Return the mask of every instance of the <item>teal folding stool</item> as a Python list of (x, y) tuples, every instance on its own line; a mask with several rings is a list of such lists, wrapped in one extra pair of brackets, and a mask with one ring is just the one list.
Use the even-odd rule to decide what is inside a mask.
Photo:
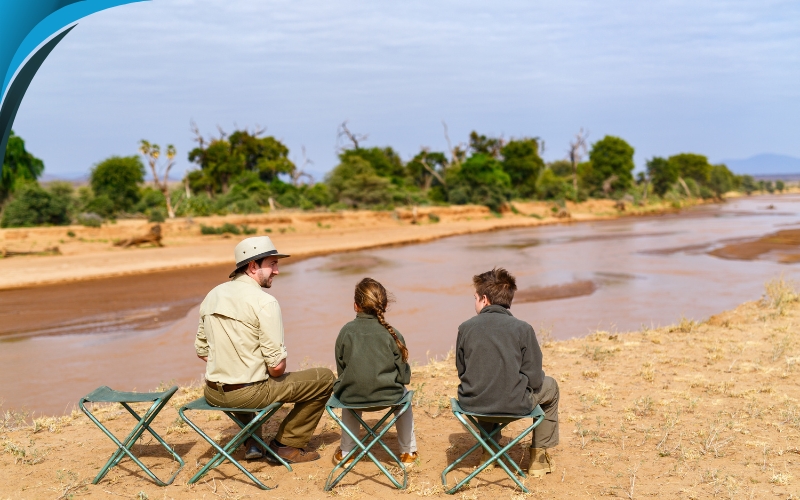
[[(397, 420), (401, 416), (410, 408), (414, 391), (409, 391), (398, 401), (390, 405), (346, 405), (332, 395), (326, 405), (326, 411), (331, 417), (354, 441), (356, 445), (333, 469), (329, 475), (323, 490), (329, 491), (337, 485), (355, 466), (360, 460), (366, 456), (375, 463), (381, 472), (399, 489), (405, 489), (407, 485), (407, 472), (404, 465), (382, 440), (387, 431), (394, 426)], [(372, 453), (371, 450), (375, 444), (379, 444), (397, 465), (403, 473), (403, 482), (401, 483), (384, 467)], [(367, 432), (363, 440), (353, 434), (335, 414), (333, 409), (339, 409), (343, 412), (350, 411)], [(381, 419), (373, 427), (369, 426), (355, 411), (372, 412), (387, 410)], [(400, 410), (387, 424), (389, 418), (399, 406)], [(345, 469), (334, 479), (335, 472), (340, 469)], [(355, 458), (350, 465), (345, 467), (347, 463), (355, 454)]]
[[(270, 460), (282, 464), (291, 472), (291, 466), (271, 449), (262, 439), (255, 435), (256, 431), (272, 417), (282, 406), (283, 402), (276, 402), (262, 409), (230, 408), (219, 407), (208, 404), (206, 398), (202, 397), (187, 404), (179, 409), (180, 418), (185, 422), (210, 444), (218, 453), (201, 468), (186, 484), (194, 484), (210, 470), (217, 467), (226, 460), (230, 461), (261, 489), (268, 490), (273, 489), (265, 485), (254, 476), (232, 456), (233, 452), (249, 438), (253, 438), (272, 458)], [(205, 433), (185, 415), (186, 410), (203, 411), (222, 411), (239, 426), (240, 431), (222, 447)], [(235, 415), (235, 413), (253, 413), (254, 415), (251, 421), (247, 424), (242, 423)]]
[[(523, 470), (507, 455), (508, 451), (536, 428), (543, 421), (545, 416), (540, 406), (537, 405), (531, 413), (526, 415), (491, 415), (474, 413), (463, 410), (456, 398), (451, 398), (452, 412), (461, 423), (478, 442), (442, 471), (442, 483), (447, 494), (453, 494), (491, 464), (497, 462), (523, 492), (529, 493), (528, 489), (518, 480), (505, 463), (507, 461), (519, 476), (527, 477)], [(492, 457), (451, 488), (447, 490), (447, 480), (446, 475), (450, 472), (469, 455), (480, 447), (489, 452)], [(503, 447), (493, 438), (512, 422), (527, 418), (533, 419), (533, 423)], [(489, 434), (478, 424), (478, 420), (493, 423), (500, 424)]]
[[(96, 425), (116, 444), (118, 448), (93, 480), (93, 484), (98, 484), (113, 466), (117, 466), (125, 456), (130, 458), (154, 481), (160, 486), (166, 486), (172, 483), (184, 465), (184, 461), (150, 426), (159, 413), (178, 389), (176, 385), (163, 392), (144, 393), (115, 391), (106, 386), (102, 386), (79, 400), (79, 407), (89, 418)], [(145, 431), (149, 432), (171, 455), (179, 464), (179, 468), (166, 482), (161, 480), (132, 453), (131, 448)], [(86, 407), (85, 403), (120, 403), (138, 422), (122, 442), (104, 426), (98, 420)], [(131, 408), (130, 403), (153, 403), (141, 417)]]

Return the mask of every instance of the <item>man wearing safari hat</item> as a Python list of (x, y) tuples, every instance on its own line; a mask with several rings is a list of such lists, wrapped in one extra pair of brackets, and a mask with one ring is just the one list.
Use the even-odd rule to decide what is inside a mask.
[[(246, 238), (235, 247), (236, 268), (230, 275), (231, 280), (216, 287), (207, 295), (200, 308), (200, 319), (195, 344), (197, 355), (207, 363), (206, 367), (204, 395), (208, 403), (215, 406), (234, 408), (263, 408), (276, 401), (294, 403), (294, 407), (281, 424), (275, 437), (269, 446), (281, 457), (291, 463), (309, 462), (319, 458), (319, 453), (305, 449), (321, 417), (326, 402), (331, 394), (334, 376), (330, 369), (315, 368), (294, 372), (286, 372), (287, 352), (284, 342), (284, 332), (280, 307), (276, 299), (261, 288), (271, 288), (273, 277), (279, 274), (278, 261), (290, 255), (280, 254), (268, 236)], [(245, 443), (245, 458), (250, 459), (260, 458), (264, 453), (252, 438)], [(246, 423), (251, 418), (250, 414), (241, 414), (237, 417)]]

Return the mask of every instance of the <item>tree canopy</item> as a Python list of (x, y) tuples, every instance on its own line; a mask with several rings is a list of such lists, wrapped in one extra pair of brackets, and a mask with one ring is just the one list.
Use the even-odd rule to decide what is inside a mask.
[(685, 180), (692, 179), (703, 186), (709, 182), (711, 174), (711, 167), (706, 156), (692, 153), (681, 153), (669, 157), (668, 161), (673, 164), (673, 168), (677, 169), (679, 176)]
[(525, 138), (517, 140), (511, 140), (500, 149), (503, 158), (502, 166), (518, 196), (526, 198), (534, 195), (536, 191), (536, 182), (544, 166), (544, 162), (539, 155), (539, 141), (534, 138)]
[(35, 181), (40, 177), (44, 170), (44, 162), (26, 150), (25, 143), (23, 139), (15, 134), (13, 130), (11, 130), (7, 147), (0, 172), (0, 203), (4, 201), (14, 190), (19, 181)]
[(197, 140), (198, 146), (190, 151), (188, 155), (189, 161), (197, 164), (201, 168), (188, 173), (187, 178), (191, 189), (195, 191), (206, 191), (209, 195), (228, 192), (231, 180), (245, 172), (255, 172), (262, 181), (269, 183), (277, 179), (280, 174), (293, 174), (296, 168), (293, 162), (288, 158), (289, 150), (283, 143), (271, 136), (261, 137), (258, 132), (252, 133), (247, 130), (237, 130), (228, 136), (222, 135), (218, 138), (212, 138), (208, 143), (199, 136)]
[(647, 172), (653, 186), (653, 190), (656, 195), (662, 196), (677, 182), (680, 174), (679, 168), (677, 164), (661, 157), (655, 157), (647, 161)]
[(91, 170), (90, 183), (93, 193), (97, 199), (94, 203), (94, 210), (89, 210), (101, 215), (110, 216), (120, 212), (130, 212), (140, 199), (140, 186), (144, 182), (145, 168), (139, 156), (129, 156), (125, 157), (113, 156), (100, 162)]
[(634, 148), (621, 138), (607, 135), (602, 139), (593, 144), (589, 154), (590, 167), (586, 171), (584, 182), (591, 192), (607, 194), (610, 190), (627, 190), (633, 182), (633, 172), (635, 165), (633, 160)]

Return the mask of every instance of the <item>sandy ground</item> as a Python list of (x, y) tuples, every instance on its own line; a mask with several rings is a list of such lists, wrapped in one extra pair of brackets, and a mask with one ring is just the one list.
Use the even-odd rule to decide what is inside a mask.
[(5, 289), (201, 266), (232, 264), (233, 245), (244, 236), (218, 235), (201, 235), (201, 225), (219, 227), (225, 222), (258, 230), (256, 234), (271, 235), (280, 251), (291, 253), (295, 259), (331, 253), (429, 241), (443, 237), (509, 228), (614, 218), (626, 215), (658, 214), (675, 211), (671, 206), (659, 203), (636, 208), (627, 203), (625, 211), (619, 211), (611, 200), (592, 200), (579, 204), (567, 204), (568, 217), (554, 217), (552, 202), (513, 203), (517, 213), (508, 212), (500, 216), (493, 215), (483, 206), (424, 207), (418, 210), (415, 223), (413, 210), (401, 209), (390, 212), (355, 211), (336, 213), (288, 211), (257, 215), (174, 219), (162, 224), (165, 246), (124, 249), (113, 246), (114, 241), (144, 235), (152, 225), (143, 220), (123, 220), (97, 228), (79, 226), (11, 229), (0, 230), (0, 257), (5, 251), (24, 252), (40, 252), (57, 246), (61, 255), (35, 255), (0, 258), (0, 289)]
[[(700, 323), (685, 321), (671, 327), (621, 334), (598, 332), (586, 338), (555, 342), (549, 341), (547, 332), (537, 332), (543, 347), (546, 372), (558, 380), (561, 388), (561, 445), (554, 449), (555, 472), (542, 479), (525, 480), (533, 498), (595, 498), (608, 496), (626, 498), (800, 498), (800, 390), (797, 379), (800, 346), (795, 326), (800, 318), (798, 296), (788, 284), (772, 282), (761, 302), (751, 302)], [(33, 427), (19, 422), (11, 411), (0, 418), (0, 498), (295, 498), (427, 496), (444, 497), (439, 476), (446, 463), (471, 446), (470, 438), (449, 412), (449, 398), (456, 394), (457, 380), (452, 357), (415, 367), (411, 387), (416, 391), (414, 411), (421, 459), (412, 471), (407, 491), (395, 491), (372, 464), (362, 463), (329, 495), (322, 490), (340, 434), (328, 417), (324, 417), (311, 444), (324, 455), (321, 461), (296, 466), (293, 473), (259, 460), (247, 465), (259, 478), (278, 489), (265, 493), (258, 489), (228, 463), (208, 474), (200, 483), (190, 487), (185, 482), (212, 455), (210, 447), (177, 419), (175, 407), (202, 394), (198, 387), (182, 388), (153, 425), (188, 463), (171, 487), (158, 488), (127, 459), (97, 486), (89, 483), (114, 449), (113, 444), (79, 412), (60, 418), (38, 419)], [(500, 469), (481, 473), (457, 498), (525, 498)], [(143, 439), (134, 449), (163, 478), (176, 468), (152, 439)], [(99, 408), (101, 419), (119, 435), (129, 430), (132, 420), (119, 406)], [(235, 427), (224, 419), (201, 417), (198, 421), (213, 438), (231, 437)], [(462, 478), (479, 462), (477, 452), (448, 478)], [(523, 449), (517, 447), (510, 455), (526, 465)], [(267, 438), (275, 433), (275, 422), (266, 431)], [(394, 432), (389, 433), (388, 444), (395, 446)]]
[(800, 262), (800, 229), (789, 229), (780, 231), (752, 240), (731, 243), (708, 253), (721, 258), (740, 260), (753, 260), (765, 258), (774, 258), (783, 263), (793, 263)]

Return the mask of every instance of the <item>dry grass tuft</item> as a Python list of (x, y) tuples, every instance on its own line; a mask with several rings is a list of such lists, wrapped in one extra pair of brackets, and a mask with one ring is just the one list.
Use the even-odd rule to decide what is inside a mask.
[(798, 294), (796, 285), (794, 281), (788, 280), (782, 276), (769, 281), (765, 284), (765, 292), (761, 302), (763, 306), (777, 311), (779, 315), (784, 316), (787, 305), (791, 304), (800, 300), (800, 294)]

